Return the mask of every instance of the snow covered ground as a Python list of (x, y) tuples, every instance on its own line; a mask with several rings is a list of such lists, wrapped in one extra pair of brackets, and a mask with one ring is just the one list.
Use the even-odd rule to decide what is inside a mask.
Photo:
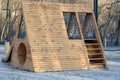
[[(97, 69), (87, 70), (71, 71), (54, 72), (50, 72), (36, 73), (22, 70), (14, 68), (12, 66), (11, 67), (9, 63), (4, 63), (0, 62), (0, 80), (120, 80), (120, 51), (107, 51), (109, 50), (105, 51), (105, 54), (107, 58), (108, 66), (110, 68), (106, 69)], [(4, 50), (4, 46), (0, 46), (0, 59), (6, 55), (2, 53), (5, 51)]]

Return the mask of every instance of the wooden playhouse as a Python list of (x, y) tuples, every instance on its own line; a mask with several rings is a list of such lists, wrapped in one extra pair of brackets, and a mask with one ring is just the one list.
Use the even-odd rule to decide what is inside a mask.
[[(7, 57), (2, 60), (5, 62), (10, 62), (12, 66), (19, 68), (37, 72), (48, 71), (52, 71), (71, 70), (75, 70), (88, 69), (101, 67), (103, 68), (107, 68), (107, 66), (99, 34), (93, 11), (91, 7), (78, 4), (71, 4), (51, 3), (30, 2), (28, 2), (22, 4), (22, 12), (17, 18), (15, 25), (16, 31), (11, 48)], [(25, 35), (21, 36), (18, 36), (22, 33)]]

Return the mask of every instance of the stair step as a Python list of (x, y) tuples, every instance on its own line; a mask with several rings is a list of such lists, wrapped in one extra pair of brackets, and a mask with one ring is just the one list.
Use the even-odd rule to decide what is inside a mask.
[(101, 48), (89, 48), (86, 50), (101, 50)]
[(99, 45), (101, 44), (97, 43), (86, 43), (87, 46), (93, 46), (96, 45), (94, 46)]
[(89, 65), (104, 65), (106, 63), (92, 63)]
[(90, 58), (92, 59), (88, 59), (91, 60), (104, 60), (104, 58)]
[(89, 59), (96, 58), (103, 58), (103, 55), (101, 54), (97, 55), (88, 55)]
[(90, 68), (101, 68), (105, 67), (105, 63), (93, 63), (95, 64), (90, 64)]
[(91, 49), (102, 48), (98, 45), (86, 45), (87, 50), (88, 49)]
[(89, 41), (94, 40), (98, 40), (96, 39), (85, 39), (86, 42), (86, 40), (88, 41), (91, 40)]
[(91, 56), (94, 55), (104, 55), (101, 53), (92, 53), (94, 54), (91, 53), (87, 54)]
[(86, 44), (97, 43), (98, 43), (98, 40), (96, 39), (86, 39), (84, 40)]

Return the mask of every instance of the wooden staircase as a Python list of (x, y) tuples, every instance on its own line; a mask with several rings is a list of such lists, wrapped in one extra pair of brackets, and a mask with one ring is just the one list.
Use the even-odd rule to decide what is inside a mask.
[(98, 40), (96, 39), (86, 39), (85, 42), (88, 54), (89, 61), (90, 65), (90, 68), (101, 68), (106, 67), (106, 64), (103, 50), (101, 46), (102, 46)]

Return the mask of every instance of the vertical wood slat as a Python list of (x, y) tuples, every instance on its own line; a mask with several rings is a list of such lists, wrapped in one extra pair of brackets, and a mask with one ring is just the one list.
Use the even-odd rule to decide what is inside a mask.
[(103, 49), (100, 51), (102, 51), (104, 59), (105, 59), (105, 68), (108, 68), (108, 65), (107, 64), (105, 55), (104, 50), (102, 46), (102, 42), (100, 37), (100, 33), (99, 33), (96, 21), (94, 13), (92, 13), (92, 19), (95, 29), (98, 41), (99, 41), (101, 49)]
[[(76, 17), (79, 29), (81, 36), (82, 40), (84, 40), (84, 39), (81, 26), (80, 23), (79, 17), (77, 12), (75, 12)], [(88, 57), (88, 53), (86, 52), (87, 53), (86, 56), (86, 60), (88, 67), (89, 69), (90, 67), (89, 58)], [(87, 51), (87, 47), (85, 45), (85, 47)]]

